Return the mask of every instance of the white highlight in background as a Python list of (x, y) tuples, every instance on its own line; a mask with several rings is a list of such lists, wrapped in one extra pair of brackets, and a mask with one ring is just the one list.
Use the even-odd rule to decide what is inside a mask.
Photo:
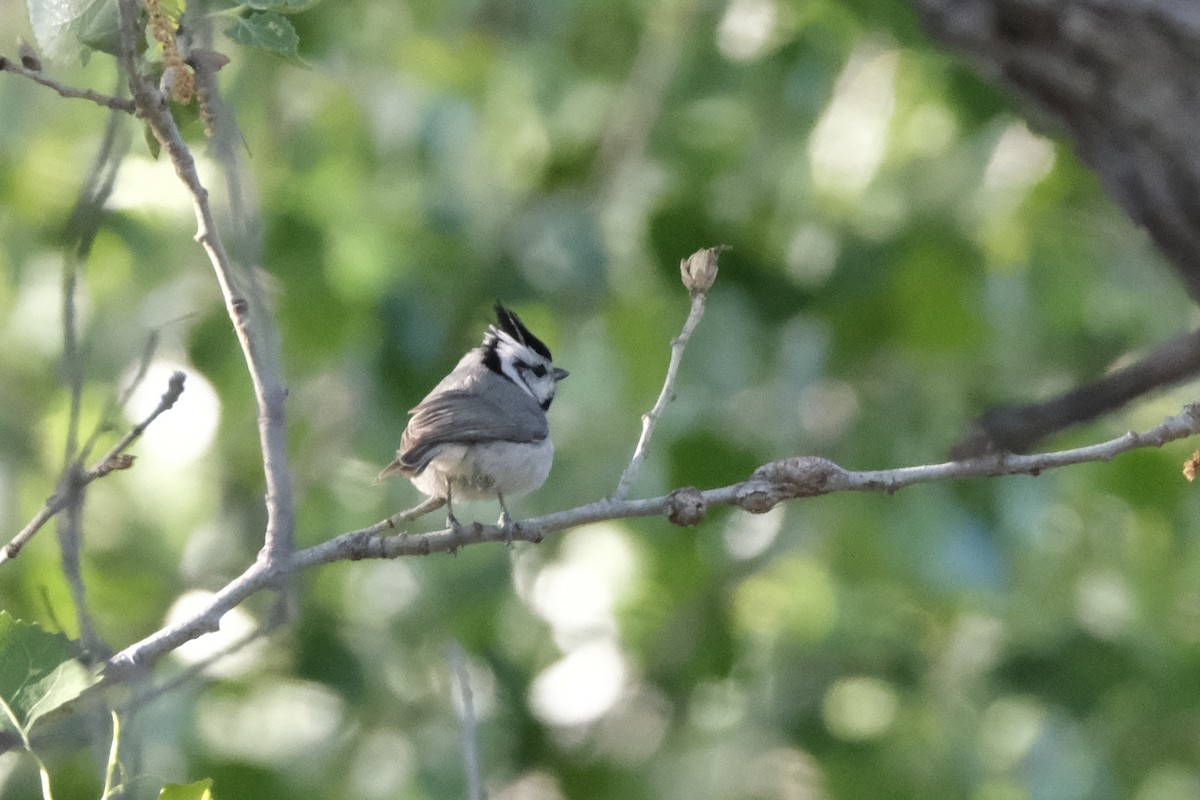
[(833, 97), (814, 129), (809, 146), (813, 183), (816, 188), (833, 194), (852, 197), (861, 193), (875, 176), (884, 158), (889, 126), (895, 106), (894, 83), (899, 57), (895, 50), (881, 52), (875, 46), (859, 46), (851, 55), (835, 84)]
[(746, 61), (754, 59), (762, 55), (771, 41), (779, 20), (779, 12), (773, 0), (731, 0), (717, 28), (717, 46), (720, 53), (728, 59), (736, 61)]
[[(185, 665), (195, 665), (227, 651), (240, 640), (249, 635), (255, 627), (254, 619), (242, 608), (232, 608), (221, 617), (219, 629), (184, 643), (173, 651), (173, 656)], [(249, 671), (255, 664), (262, 650), (264, 639), (246, 645), (222, 658), (205, 670), (207, 674), (218, 677), (233, 677)], [(165, 622), (165, 627), (171, 627), (193, 618), (204, 611), (216, 596), (212, 592), (193, 590), (181, 594), (170, 607)]]
[(614, 641), (604, 639), (580, 646), (541, 672), (534, 680), (531, 689), (530, 703), (535, 716), (547, 724), (562, 726), (581, 725), (594, 722), (605, 714), (616, 704), (626, 684), (628, 668)]
[[(161, 415), (148, 427), (138, 445), (139, 452), (157, 465), (176, 470), (189, 466), (208, 450), (214, 440), (220, 417), (220, 400), (213, 386), (195, 370), (182, 364), (166, 360), (155, 360), (150, 364), (145, 377), (134, 392), (125, 408), (125, 415), (131, 424), (140, 423), (157, 407), (173, 373), (181, 370), (186, 376), (183, 392), (172, 408)], [(121, 381), (126, 384), (131, 381), (135, 371), (131, 370)]]
[(1053, 144), (1048, 140), (1031, 132), (1024, 122), (1015, 122), (1007, 127), (997, 141), (984, 172), (983, 184), (987, 189), (1025, 191), (1046, 177), (1054, 166), (1056, 158)]

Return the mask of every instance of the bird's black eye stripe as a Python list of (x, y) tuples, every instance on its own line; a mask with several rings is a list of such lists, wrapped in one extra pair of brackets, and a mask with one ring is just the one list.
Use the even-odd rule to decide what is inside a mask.
[(543, 377), (548, 373), (547, 367), (541, 364), (533, 365), (521, 360), (516, 360), (515, 364), (519, 370), (527, 370), (531, 372), (537, 377)]
[(499, 355), (494, 346), (485, 349), (483, 362), (486, 367), (493, 372), (499, 375), (504, 375), (502, 368)]

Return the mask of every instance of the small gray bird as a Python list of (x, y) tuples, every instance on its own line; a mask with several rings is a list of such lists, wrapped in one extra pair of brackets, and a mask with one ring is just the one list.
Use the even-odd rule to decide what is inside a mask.
[(450, 527), (458, 527), (451, 500), (498, 498), (502, 513), (499, 522), (511, 538), (513, 523), (504, 499), (530, 492), (543, 485), (552, 465), (553, 453), (546, 413), (554, 398), (557, 383), (569, 375), (567, 370), (553, 366), (551, 353), (544, 343), (531, 333), (516, 314), (497, 303), (495, 309), (498, 323), (489, 326), (481, 345), (468, 351), (454, 368), (412, 411), (395, 458), (379, 475), (379, 481), (397, 472), (409, 479), (420, 492), (435, 498), (445, 498)]

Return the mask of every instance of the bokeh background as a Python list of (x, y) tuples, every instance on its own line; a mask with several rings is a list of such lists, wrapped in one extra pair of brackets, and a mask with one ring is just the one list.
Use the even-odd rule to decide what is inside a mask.
[[(550, 414), (558, 458), (546, 487), (512, 505), (518, 517), (567, 508), (611, 493), (658, 389), (687, 304), (677, 262), (703, 245), (731, 245), (634, 495), (735, 482), (769, 459), (813, 453), (862, 470), (941, 461), (966, 420), (992, 403), (1044, 398), (1196, 323), (1196, 312), (1142, 234), (1116, 210), (1065, 144), (1017, 114), (999, 90), (926, 40), (904, 2), (816, 0), (344, 1), (321, 3), (295, 16), (302, 64), (229, 45), (220, 83), (244, 138), (245, 177), (258, 195), (264, 276), (281, 329), (302, 546), (369, 524), (420, 499), (409, 485), (372, 483), (398, 443), (408, 410), (482, 333), (496, 299), (514, 307), (572, 372)], [(128, 714), (125, 746), (132, 797), (155, 797), (160, 784), (214, 777), (216, 798), (452, 798), (466, 796), (447, 645), (462, 645), (476, 705), (484, 779), (493, 800), (913, 798), (1182, 800), (1200, 795), (1200, 575), (1194, 490), (1179, 473), (1192, 447), (1182, 443), (1048, 474), (923, 486), (890, 496), (836, 496), (791, 503), (759, 517), (722, 508), (693, 530), (650, 519), (588, 526), (534, 545), (469, 547), (454, 557), (327, 565), (302, 576), (292, 624)], [(80, 287), (80, 324), (86, 352), (85, 432), (132, 373), (152, 331), (161, 341), (128, 420), (152, 409), (173, 368), (188, 372), (185, 396), (136, 446), (137, 466), (93, 485), (85, 514), (84, 572), (100, 634), (116, 648), (143, 637), (241, 572), (261, 546), (263, 485), (249, 382), (183, 190), (130, 124), (131, 146)], [(105, 111), (0, 74), (0, 532), (15, 533), (55, 488), (68, 418), (60, 315), (64, 225), (104, 129)], [(0, 571), (0, 606), (27, 620), (78, 633), (49, 529)], [(46, 743), (57, 798), (98, 797), (104, 741)], [(1195, 396), (1186, 386), (1054, 440), (1066, 447), (1153, 425)], [(168, 680), (268, 613), (262, 596), (159, 665), (155, 680)], [(116, 84), (112, 59), (98, 54), (85, 65), (50, 64), (56, 78), (106, 91)], [(0, 795), (38, 797), (33, 764), (13, 753), (0, 756)], [(0, 0), (0, 54), (31, 37), (24, 3)], [(201, 130), (187, 129), (228, 231), (235, 230)], [(463, 516), (492, 520), (496, 507), (478, 502)]]

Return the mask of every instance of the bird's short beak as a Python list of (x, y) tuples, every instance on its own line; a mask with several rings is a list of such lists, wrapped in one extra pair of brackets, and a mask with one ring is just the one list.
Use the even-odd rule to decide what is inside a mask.
[(560, 381), (565, 378), (569, 376), (569, 371), (565, 369), (557, 367), (552, 368), (552, 372), (555, 382)]

